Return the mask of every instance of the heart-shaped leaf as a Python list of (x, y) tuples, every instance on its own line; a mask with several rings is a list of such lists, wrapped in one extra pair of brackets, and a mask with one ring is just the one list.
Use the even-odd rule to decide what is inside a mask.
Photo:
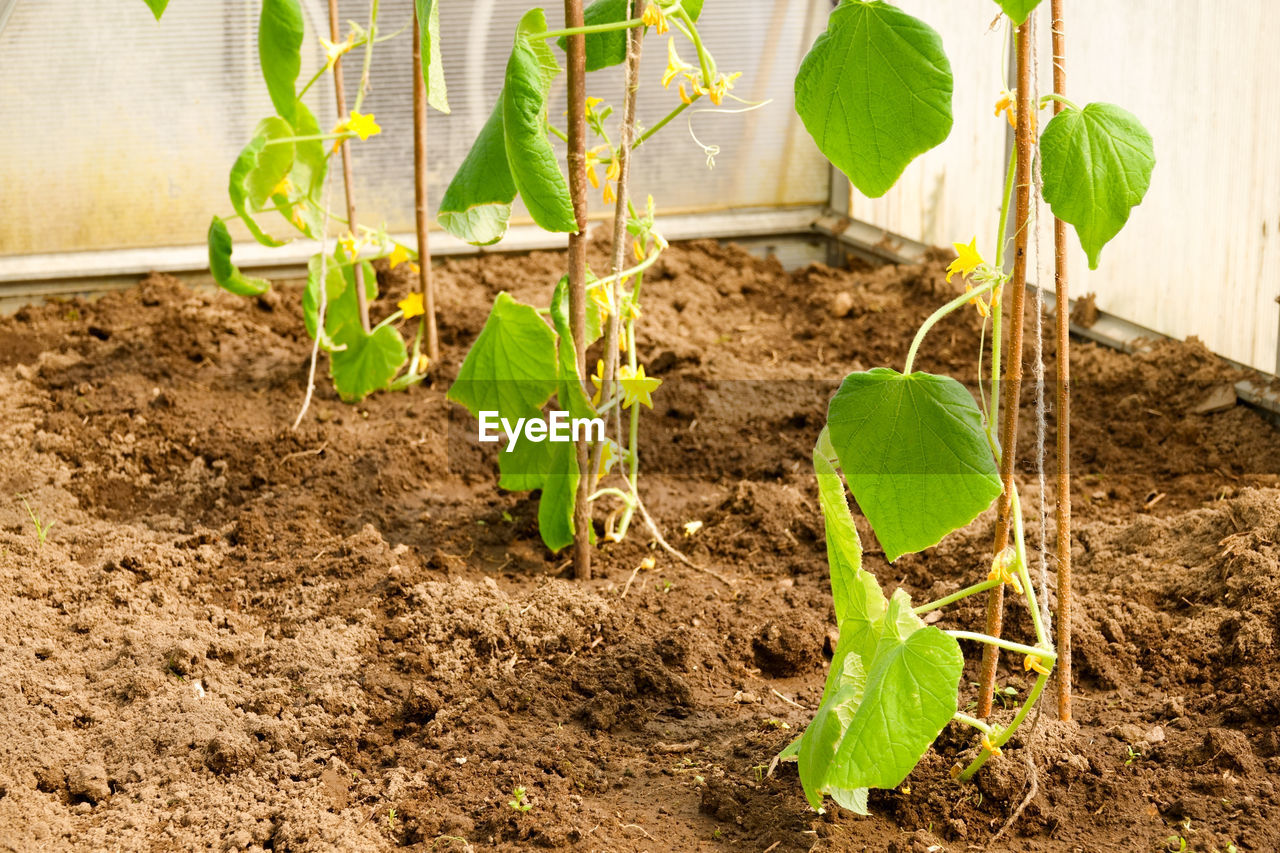
[(503, 115), (503, 98), (501, 94), (497, 103), (445, 192), (437, 216), (438, 223), (450, 234), (474, 245), (489, 245), (497, 242), (505, 235), (517, 189), (507, 160)]
[(403, 338), (392, 325), (379, 326), (367, 335), (358, 325), (351, 333), (343, 336), (343, 349), (330, 353), (330, 370), (334, 385), (340, 396), (347, 403), (359, 402), (373, 392), (386, 389), (409, 359)]
[(1150, 134), (1136, 117), (1118, 106), (1104, 103), (1090, 103), (1082, 109), (1067, 108), (1054, 117), (1045, 128), (1040, 143), (1044, 197), (1055, 216), (1073, 226), (1088, 257), (1090, 269), (1096, 269), (1102, 247), (1120, 232), (1128, 219), (1132, 208), (1141, 203), (1149, 186), (1155, 163), (1154, 145)]
[(270, 283), (264, 279), (245, 276), (231, 260), (232, 248), (232, 238), (222, 218), (214, 216), (207, 234), (209, 265), (211, 274), (219, 286), (232, 293), (244, 296), (256, 296), (266, 292), (270, 287)]
[(500, 487), (510, 491), (529, 491), (540, 489), (538, 520), (540, 534), (546, 546), (556, 553), (574, 541), (574, 510), (580, 470), (578, 466), (575, 447), (572, 443), (544, 441), (535, 443), (526, 437), (519, 441), (512, 452), (503, 452), (499, 455)]
[(144, 0), (158, 22), (160, 20), (167, 7), (169, 0)]
[(1024, 23), (1031, 12), (1040, 4), (1041, 0), (997, 0), (998, 4), (1014, 24), (1020, 25)]
[(954, 379), (920, 372), (903, 375), (884, 367), (848, 375), (829, 405), (828, 421), (832, 443), (851, 491), (891, 560), (932, 546), (950, 533), (966, 525), (991, 504), (1003, 490), (994, 458), (986, 439), (981, 414), (969, 392)]
[(457, 379), (448, 391), (448, 398), (463, 405), (477, 418), (482, 411), (495, 411), (514, 422), (518, 418), (537, 416), (557, 388), (558, 376), (555, 334), (532, 307), (517, 302), (504, 292), (498, 295), (488, 319), (460, 368)]
[(796, 110), (823, 154), (869, 197), (884, 196), (915, 157), (939, 144), (947, 137), (952, 126), (952, 72), (939, 35), (923, 22), (886, 3), (847, 0), (832, 10), (826, 32), (817, 39), (802, 63), (795, 81)]
[(259, 22), (258, 45), (260, 66), (273, 104), (278, 114), (292, 124), (296, 122), (296, 83), (301, 67), (301, 52), (305, 33), (304, 18), (299, 0), (264, 0)]
[(289, 175), (294, 165), (296, 150), (291, 138), (294, 134), (292, 126), (282, 118), (271, 116), (259, 122), (252, 140), (243, 150), (233, 165), (229, 178), (228, 191), (232, 206), (258, 242), (269, 247), (283, 246), (285, 242), (268, 235), (255, 220), (252, 213), (262, 210)]

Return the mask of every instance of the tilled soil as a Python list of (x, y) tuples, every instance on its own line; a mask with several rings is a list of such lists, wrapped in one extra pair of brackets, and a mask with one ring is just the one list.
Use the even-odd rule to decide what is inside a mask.
[[(1077, 723), (1060, 724), (1047, 712), (969, 787), (952, 782), (948, 769), (974, 751), (971, 735), (953, 725), (900, 790), (873, 793), (871, 818), (808, 809), (792, 766), (766, 767), (813, 714), (835, 637), (810, 452), (835, 384), (849, 370), (900, 364), (917, 324), (952, 293), (940, 261), (909, 267), (783, 270), (777, 263), (708, 242), (674, 248), (647, 280), (641, 356), (665, 382), (645, 420), (643, 496), (661, 528), (704, 572), (655, 551), (644, 528), (598, 554), (599, 580), (577, 584), (536, 536), (537, 497), (498, 491), (494, 449), (480, 449), (443, 393), (499, 290), (544, 305), (563, 260), (554, 253), (450, 261), (438, 266), (444, 358), (434, 385), (345, 407), (324, 385), (298, 431), (289, 429), (305, 390), (308, 350), (294, 286), (253, 301), (189, 288), (160, 275), (118, 295), (30, 308), (0, 322), (0, 794), (0, 850), (648, 850), (963, 850), (985, 846), (1026, 799), (1025, 809), (987, 850), (1093, 850), (1280, 850), (1280, 662), (1280, 433), (1242, 405), (1199, 415), (1199, 405), (1237, 377), (1198, 342), (1156, 343), (1130, 356), (1079, 343), (1073, 353)], [(923, 601), (983, 576), (994, 521), (989, 514), (933, 551), (887, 564), (861, 519), (868, 564), (888, 590), (900, 585)], [(972, 378), (981, 326), (968, 310), (936, 328), (917, 361), (923, 369)], [(1042, 542), (1034, 374), (1028, 372), (1019, 473), (1032, 546)], [(1013, 660), (999, 678), (1017, 702), (1031, 683)], [(977, 627), (982, 605), (972, 600), (944, 616), (955, 627)], [(1028, 639), (1028, 621), (1011, 606), (1009, 636)], [(22, 500), (50, 528), (43, 544)], [(514, 788), (525, 788), (528, 811), (512, 807)], [(391, 273), (393, 299), (410, 285)]]

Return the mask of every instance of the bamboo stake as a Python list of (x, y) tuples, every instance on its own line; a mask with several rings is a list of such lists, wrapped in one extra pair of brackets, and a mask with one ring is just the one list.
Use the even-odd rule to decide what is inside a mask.
[[(1012, 501), (1015, 497), (1014, 474), (1021, 384), (1023, 372), (1023, 332), (1026, 286), (1028, 231), (1032, 177), (1031, 173), (1036, 114), (1032, 96), (1030, 50), (1032, 36), (1029, 17), (1016, 31), (1017, 93), (1015, 144), (1016, 164), (1014, 257), (1013, 262), (1011, 310), (1007, 364), (1005, 373), (1006, 403), (1001, 415), (1001, 474), (1003, 493), (999, 499), (995, 535), (994, 553), (998, 555), (1008, 546)], [(996, 646), (985, 646), (983, 654), (977, 712), (978, 718), (987, 718), (991, 713), (999, 656)], [(1003, 625), (1003, 584), (990, 589), (987, 601), (985, 634), (1000, 638)]]
[(432, 366), (438, 361), (439, 353), (435, 295), (429, 240), (427, 207), (428, 203), (427, 125), (428, 119), (427, 91), (422, 69), (420, 28), (415, 8), (412, 44), (413, 62), (415, 203), (420, 289), (423, 297), (425, 314), (422, 321), (426, 329), (427, 353)]
[[(578, 230), (569, 236), (568, 267), (571, 328), (579, 376), (586, 376), (586, 263), (587, 245), (586, 110), (585, 34), (567, 36), (568, 96), (568, 159), (570, 191)], [(573, 565), (575, 578), (585, 581), (591, 579), (590, 508), (591, 480), (589, 443), (584, 439), (575, 446), (580, 474), (575, 504)], [(572, 29), (584, 26), (582, 0), (565, 0), (565, 28)]]
[[(1059, 720), (1072, 720), (1072, 647), (1071, 643), (1072, 599), (1070, 454), (1069, 288), (1067, 262), (1067, 227), (1064, 221), (1054, 218), (1056, 315), (1056, 361), (1057, 399), (1056, 422), (1057, 488), (1056, 517), (1057, 539), (1056, 543), (1058, 610), (1058, 633), (1057, 696)], [(1052, 0), (1051, 11), (1054, 93), (1064, 96), (1066, 87), (1063, 0)], [(1054, 100), (1054, 115), (1066, 106), (1060, 101)]]
[[(350, 145), (344, 141), (339, 145), (342, 161), (348, 228), (351, 234), (355, 235), (357, 228), (353, 171)], [(357, 262), (353, 267), (358, 307), (363, 328), (367, 334), (371, 329), (362, 265)], [(339, 122), (346, 118), (347, 110), (342, 58), (340, 57), (334, 62), (333, 71), (336, 104)], [(328, 9), (331, 41), (335, 44), (339, 42), (340, 19), (338, 8), (338, 0), (329, 0)]]

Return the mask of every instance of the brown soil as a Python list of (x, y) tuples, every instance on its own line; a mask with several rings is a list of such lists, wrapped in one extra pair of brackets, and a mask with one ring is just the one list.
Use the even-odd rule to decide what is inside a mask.
[[(345, 408), (326, 387), (299, 431), (288, 430), (304, 390), (307, 351), (294, 289), (247, 301), (153, 276), (128, 293), (26, 309), (0, 323), (0, 728), (0, 850), (502, 850), (963, 850), (985, 845), (1035, 785), (1028, 808), (991, 850), (1162, 850), (1180, 835), (1194, 851), (1280, 849), (1280, 662), (1280, 435), (1251, 411), (1191, 412), (1233, 373), (1196, 342), (1157, 344), (1132, 357), (1080, 343), (1074, 351), (1075, 413), (1078, 723), (1056, 724), (1048, 713), (968, 788), (952, 783), (947, 770), (973, 750), (972, 737), (953, 726), (900, 790), (873, 793), (871, 818), (807, 809), (792, 765), (762, 772), (813, 713), (833, 638), (823, 542), (809, 458), (834, 383), (850, 369), (900, 364), (915, 326), (951, 292), (939, 264), (847, 272), (816, 266), (792, 273), (731, 247), (700, 243), (674, 249), (648, 281), (641, 354), (667, 382), (645, 420), (645, 499), (670, 539), (733, 586), (653, 552), (643, 530), (599, 554), (600, 580), (575, 584), (536, 538), (536, 498), (497, 491), (493, 449), (477, 450), (442, 393), (500, 288), (542, 304), (561, 261), (555, 254), (450, 261), (439, 266), (445, 362), (435, 385)], [(980, 575), (993, 521), (988, 515), (932, 552), (886, 565), (864, 524), (870, 569), (919, 598), (943, 595)], [(979, 325), (969, 310), (935, 330), (919, 358), (921, 368), (972, 377)], [(1031, 542), (1041, 541), (1036, 470), (1021, 470)], [(1034, 391), (1027, 388), (1022, 451), (1034, 458)], [(41, 546), (17, 493), (53, 528)], [(959, 628), (980, 622), (975, 601), (945, 616)], [(1024, 695), (1030, 679), (1012, 667), (1000, 679)], [(1027, 638), (1027, 621), (1011, 608), (1010, 635)], [(508, 806), (515, 786), (527, 789), (528, 812)], [(629, 579), (650, 554), (658, 565)]]

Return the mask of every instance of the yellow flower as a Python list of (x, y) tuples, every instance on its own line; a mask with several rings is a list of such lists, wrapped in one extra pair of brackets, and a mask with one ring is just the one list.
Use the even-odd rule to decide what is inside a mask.
[(1022, 595), (1023, 591), (1018, 578), (1013, 569), (1017, 561), (1017, 554), (1015, 549), (1007, 546), (993, 561), (991, 570), (988, 576), (988, 580), (993, 581), (999, 580), (1001, 583), (1011, 585), (1018, 595)]
[(641, 315), (641, 310), (638, 303), (633, 299), (625, 304), (623, 311), (623, 319), (628, 322), (639, 319)]
[(651, 394), (663, 383), (661, 379), (645, 376), (645, 366), (641, 365), (633, 370), (628, 366), (620, 367), (618, 373), (623, 395), (623, 408), (629, 408), (639, 402), (652, 410)]
[(981, 742), (982, 748), (994, 757), (1000, 757), (1002, 754), (1002, 750), (997, 746), (992, 743), (988, 735), (985, 732), (981, 737)]
[(959, 273), (963, 276), (968, 276), (985, 262), (976, 247), (976, 236), (969, 244), (952, 243), (959, 256), (947, 268), (946, 282), (950, 282), (955, 274)]
[(998, 116), (1003, 112), (1005, 113), (1010, 126), (1016, 128), (1016, 120), (1017, 116), (1016, 105), (1014, 101), (1012, 93), (1007, 91), (1002, 93), (995, 106), (994, 116)]
[(645, 256), (644, 248), (642, 243), (638, 238), (633, 241), (633, 252), (637, 261), (643, 261)]
[(363, 114), (356, 112), (352, 112), (346, 121), (338, 125), (333, 132), (338, 133), (353, 133), (363, 141), (381, 132), (381, 128), (376, 122), (373, 114)]
[(424, 353), (420, 353), (416, 367), (416, 371), (418, 375), (426, 375), (430, 366), (430, 358)]
[(741, 72), (736, 72), (730, 75), (719, 74), (708, 92), (711, 102), (717, 106), (722, 103), (723, 99), (732, 88), (735, 81), (741, 76)]
[(355, 261), (365, 244), (363, 239), (358, 241), (351, 232), (348, 232), (340, 237), (338, 243), (343, 252), (346, 259), (350, 261)]
[(601, 479), (607, 475), (618, 460), (616, 449), (616, 443), (611, 440), (606, 440), (601, 449), (600, 462), (597, 472), (597, 479)]
[[(690, 105), (693, 103), (694, 97), (689, 94), (686, 90), (684, 81), (681, 81), (679, 85), (679, 95), (683, 104)], [(695, 91), (695, 95), (701, 94)]]
[(273, 196), (279, 195), (288, 196), (293, 187), (290, 177), (287, 175), (283, 177), (271, 191), (270, 195)]
[(588, 296), (599, 308), (602, 316), (606, 316), (612, 312), (611, 298), (610, 294), (605, 286), (597, 284), (588, 288)]
[(621, 161), (619, 157), (614, 157), (609, 164), (606, 175), (606, 180), (611, 181), (616, 181), (620, 178), (621, 172)]
[(606, 183), (603, 190), (603, 200), (605, 204), (610, 204), (616, 202), (616, 195), (613, 183)]
[(599, 97), (587, 97), (585, 100), (585, 112), (588, 117), (591, 115), (596, 106), (603, 102), (603, 99)]
[(418, 291), (414, 291), (397, 303), (397, 307), (402, 311), (405, 319), (410, 319), (421, 316), (425, 313), (424, 301), (422, 293)]
[(599, 406), (603, 388), (603, 380), (604, 366), (602, 360), (598, 360), (594, 374), (589, 378), (596, 389), (591, 401), (593, 406)]
[(396, 268), (402, 263), (412, 260), (412, 254), (405, 247), (398, 243), (394, 243), (393, 248), (388, 258), (389, 263), (392, 269)]
[(355, 44), (355, 33), (349, 33), (347, 38), (343, 42), (334, 43), (322, 38), (320, 40), (326, 55), (326, 63), (325, 70), (327, 71), (333, 67), (341, 57), (352, 50)]
[(1050, 670), (1044, 664), (1042, 658), (1036, 655), (1027, 655), (1024, 659), (1024, 670), (1029, 671), (1034, 671), (1041, 675), (1050, 675)]
[(681, 60), (676, 51), (675, 39), (671, 36), (668, 43), (668, 64), (661, 81), (664, 88), (668, 88), (675, 79), (681, 75), (692, 70), (693, 66)]
[(668, 32), (669, 27), (666, 21), (665, 16), (660, 7), (655, 3), (649, 3), (643, 12), (642, 19), (645, 25), (654, 27), (657, 34), (664, 34)]

